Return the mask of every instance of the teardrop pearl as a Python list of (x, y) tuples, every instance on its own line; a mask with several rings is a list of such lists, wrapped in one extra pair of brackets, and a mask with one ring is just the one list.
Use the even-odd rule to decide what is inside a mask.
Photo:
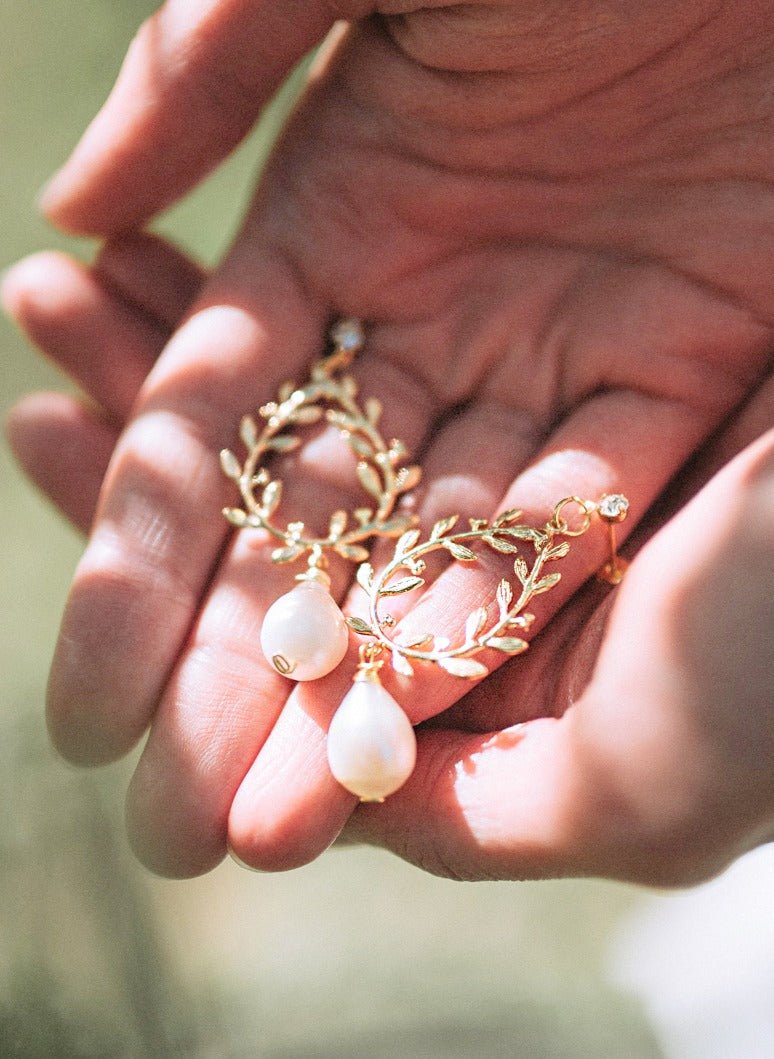
[(264, 653), (277, 671), (294, 680), (303, 681), (314, 680), (331, 672), (342, 660), (348, 648), (349, 634), (343, 614), (324, 585), (314, 581), (303, 581), (274, 602), (266, 613), (261, 630), (261, 645)]
[(377, 681), (361, 680), (355, 682), (342, 701), (331, 722), (327, 742), (328, 761), (333, 775), (341, 785), (364, 801), (380, 802), (401, 787), (411, 774), (416, 763), (416, 736), (407, 716), (392, 696)]

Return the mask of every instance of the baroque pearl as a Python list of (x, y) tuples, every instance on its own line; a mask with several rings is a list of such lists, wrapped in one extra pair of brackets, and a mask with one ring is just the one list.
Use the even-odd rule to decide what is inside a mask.
[(261, 644), (264, 654), (278, 672), (295, 680), (304, 681), (317, 679), (331, 672), (342, 660), (348, 648), (349, 634), (343, 614), (324, 585), (314, 581), (303, 581), (274, 602), (266, 613), (261, 630)]
[(379, 682), (368, 680), (355, 681), (333, 717), (328, 734), (327, 747), (329, 765), (334, 776), (341, 785), (364, 801), (381, 801), (402, 786), (414, 769), (416, 758), (416, 738), (413, 728), (404, 711)]

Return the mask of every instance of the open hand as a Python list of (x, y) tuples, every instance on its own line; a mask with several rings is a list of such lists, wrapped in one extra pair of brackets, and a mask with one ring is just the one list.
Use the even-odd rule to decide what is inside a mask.
[[(667, 519), (667, 524), (635, 560), (616, 596), (593, 582), (577, 595), (516, 664), (505, 666), (420, 731), (418, 768), (406, 787), (377, 809), (361, 806), (345, 827), (345, 839), (380, 843), (431, 871), (467, 878), (593, 873), (663, 884), (697, 881), (772, 834), (771, 649), (771, 512), (773, 434), (751, 444), (774, 420), (774, 385), (771, 377), (725, 430), (692, 462), (635, 536), (641, 544)], [(78, 379), (103, 409), (101, 414), (63, 395), (35, 395), (18, 406), (11, 421), (11, 439), (27, 471), (82, 530), (88, 528), (120, 424), (120, 392), (129, 390), (164, 344), (165, 323), (198, 281), (194, 267), (155, 239), (134, 236), (106, 248), (92, 273), (56, 256), (30, 259), (7, 289), (17, 316), (37, 342), (65, 367), (74, 368), (70, 352), (78, 350)], [(100, 370), (100, 337), (108, 326), (121, 359), (107, 381)], [(710, 483), (670, 522), (668, 517), (710, 479)]]
[[(352, 672), (345, 666), (323, 682), (292, 690), (265, 665), (256, 646), (262, 613), (288, 585), (287, 571), (268, 566), (266, 541), (243, 532), (231, 541), (217, 512), (234, 498), (218, 467), (217, 452), (233, 438), (239, 416), (274, 396), (278, 382), (305, 374), (332, 315), (356, 315), (368, 320), (368, 348), (355, 369), (364, 391), (383, 400), (385, 432), (404, 437), (426, 468), (418, 510), (424, 524), (444, 514), (483, 515), (514, 505), (540, 520), (560, 496), (625, 489), (639, 518), (700, 443), (763, 376), (771, 347), (771, 152), (760, 88), (770, 80), (770, 17), (755, 9), (666, 4), (559, 6), (504, 4), (336, 13), (364, 17), (331, 45), (276, 152), (233, 249), (199, 291), (144, 383), (133, 366), (125, 385), (102, 377), (117, 414), (130, 416), (105, 479), (89, 546), (76, 575), (51, 676), (49, 710), (52, 737), (65, 755), (81, 762), (109, 760), (125, 752), (154, 723), (129, 796), (129, 826), (138, 854), (153, 869), (176, 876), (206, 871), (232, 846), (242, 860), (264, 868), (290, 867), (310, 859), (336, 838), (354, 804), (330, 777), (325, 758), (325, 728)], [(283, 72), (326, 28), (331, 5), (167, 4), (137, 38), (113, 98), (47, 196), (51, 217), (70, 228), (106, 234), (144, 220), (217, 162), (246, 129)], [(341, 465), (326, 439), (305, 448), (295, 467), (287, 514), (312, 520), (352, 501)], [(451, 568), (439, 576), (421, 611), (425, 625), (454, 628), (496, 586), (501, 570)], [(415, 723), (443, 712), (466, 688), (454, 679), (432, 673), (392, 688)], [(560, 588), (544, 599), (543, 624), (604, 558), (602, 538), (574, 551)], [(352, 571), (336, 569), (333, 589), (345, 597)]]

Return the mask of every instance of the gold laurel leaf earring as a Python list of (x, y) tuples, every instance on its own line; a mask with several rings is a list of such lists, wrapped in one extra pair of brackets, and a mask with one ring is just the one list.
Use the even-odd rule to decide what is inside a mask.
[[(273, 563), (288, 563), (307, 557), (307, 569), (296, 577), (297, 586), (274, 602), (266, 612), (261, 633), (262, 650), (276, 671), (295, 680), (308, 681), (327, 675), (342, 661), (348, 647), (349, 633), (343, 614), (331, 595), (326, 553), (332, 552), (352, 562), (363, 562), (370, 555), (363, 543), (372, 537), (402, 536), (416, 521), (415, 515), (394, 513), (398, 498), (416, 485), (422, 476), (419, 466), (405, 464), (406, 448), (399, 439), (384, 440), (378, 428), (382, 405), (374, 396), (366, 400), (362, 410), (357, 401), (358, 388), (354, 377), (344, 373), (364, 345), (364, 332), (358, 319), (340, 320), (331, 331), (332, 351), (313, 364), (308, 381), (298, 388), (291, 381), (281, 385), (277, 399), (259, 408), (262, 428), (252, 414), (242, 417), (239, 434), (248, 454), (242, 463), (228, 448), (219, 453), (224, 474), (238, 485), (244, 506), (224, 508), (223, 514), (233, 526), (264, 529), (279, 545), (272, 552)], [(331, 515), (326, 536), (309, 535), (304, 522), (295, 521), (283, 526), (274, 520), (282, 499), (283, 483), (262, 464), (267, 456), (291, 452), (302, 444), (294, 429), (326, 421), (335, 426), (357, 458), (357, 477), (371, 503), (353, 511), (337, 510)]]
[[(381, 683), (379, 673), (389, 657), (396, 672), (411, 678), (416, 664), (433, 663), (457, 678), (480, 679), (490, 671), (475, 655), (487, 650), (515, 657), (530, 647), (524, 636), (535, 617), (525, 609), (534, 597), (555, 587), (562, 574), (545, 570), (546, 565), (562, 559), (570, 550), (570, 539), (588, 532), (595, 514), (609, 528), (610, 558), (598, 573), (601, 580), (613, 585), (620, 583), (626, 562), (617, 555), (614, 526), (625, 519), (630, 504), (623, 494), (609, 494), (596, 503), (573, 496), (559, 501), (545, 527), (534, 527), (520, 523), (521, 511), (507, 510), (493, 520), (471, 519), (467, 528), (454, 531), (459, 518), (455, 515), (436, 521), (427, 539), (420, 542), (420, 529), (408, 529), (397, 542), (392, 559), (377, 575), (369, 563), (361, 564), (356, 577), (370, 600), (368, 620), (355, 617), (346, 619), (353, 631), (370, 639), (360, 647), (360, 661), (351, 687), (334, 715), (328, 732), (327, 751), (330, 770), (340, 784), (366, 802), (381, 802), (409, 778), (416, 762), (416, 737), (406, 714)], [(448, 637), (428, 632), (407, 642), (392, 641), (385, 631), (396, 624), (390, 615), (381, 613), (383, 599), (422, 587), (426, 555), (444, 549), (456, 561), (473, 564), (481, 557), (474, 548), (481, 546), (512, 557), (514, 578), (502, 578), (490, 605), (478, 607), (468, 616), (456, 646)]]

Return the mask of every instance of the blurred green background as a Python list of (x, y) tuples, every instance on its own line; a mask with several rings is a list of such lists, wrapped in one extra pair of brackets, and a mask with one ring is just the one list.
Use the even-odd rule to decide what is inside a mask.
[[(178, 883), (154, 879), (133, 862), (123, 836), (120, 803), (131, 764), (80, 773), (61, 763), (47, 746), (42, 717), (44, 686), (58, 619), (82, 541), (23, 481), (4, 446), (0, 474), (2, 582), (0, 656), (0, 1057), (229, 1056), (292, 1057), (493, 1056), (648, 1059), (661, 1055), (639, 1003), (610, 984), (609, 942), (642, 895), (633, 889), (594, 882), (461, 885), (427, 877), (384, 854), (365, 850), (333, 851), (306, 869), (280, 877), (247, 873), (229, 862), (204, 879)], [(0, 267), (36, 249), (56, 245), (87, 256), (91, 248), (52, 232), (34, 213), (33, 198), (103, 100), (134, 30), (153, 5), (139, 0), (2, 0), (0, 13)], [(283, 105), (281, 101), (247, 144), (202, 188), (158, 225), (211, 262), (227, 243)], [(4, 321), (0, 325), (3, 409), (29, 389), (67, 386)]]

